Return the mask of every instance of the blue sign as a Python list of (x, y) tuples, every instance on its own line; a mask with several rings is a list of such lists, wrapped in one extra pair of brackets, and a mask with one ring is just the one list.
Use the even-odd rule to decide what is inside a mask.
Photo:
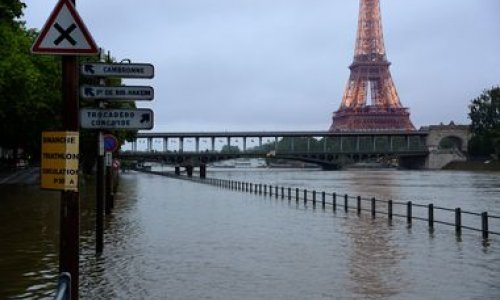
[(113, 152), (117, 150), (119, 145), (119, 143), (115, 136), (114, 136), (110, 134), (105, 134), (104, 136), (103, 134), (104, 146), (104, 150), (107, 152)]

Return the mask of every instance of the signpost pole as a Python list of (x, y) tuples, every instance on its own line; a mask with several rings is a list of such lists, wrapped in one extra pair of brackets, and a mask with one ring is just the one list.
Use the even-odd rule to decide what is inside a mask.
[[(71, 191), (61, 191), (60, 216), (60, 249), (59, 268), (60, 272), (69, 272), (71, 275), (71, 300), (78, 300), (79, 272), (79, 241), (80, 219), (80, 213), (79, 192)], [(78, 90), (79, 79), (77, 56), (62, 56), (62, 94), (64, 101), (62, 114), (64, 130), (79, 132), (79, 103)]]
[[(97, 141), (98, 153), (97, 158), (96, 181), (96, 255), (102, 254), (103, 250), (104, 220), (104, 209), (105, 187), (105, 182), (104, 184), (105, 176), (105, 171), (104, 166), (105, 162), (104, 149), (104, 139), (103, 134), (100, 129), (97, 133)], [(101, 108), (104, 104), (100, 101), (96, 101), (97, 103), (97, 107)], [(105, 79), (104, 78), (100, 79), (100, 85), (105, 85)], [(102, 48), (100, 55), (102, 60)]]
[(103, 136), (101, 131), (98, 131), (98, 139), (97, 143), (98, 147), (97, 166), (96, 175), (96, 255), (102, 254), (103, 250), (103, 242), (104, 220), (104, 153)]
[(105, 214), (107, 215), (111, 214), (112, 203), (113, 199), (112, 174), (112, 153), (108, 151), (106, 151), (106, 168), (105, 166), (106, 171), (105, 180), (106, 184), (105, 191), (106, 189), (105, 206)]

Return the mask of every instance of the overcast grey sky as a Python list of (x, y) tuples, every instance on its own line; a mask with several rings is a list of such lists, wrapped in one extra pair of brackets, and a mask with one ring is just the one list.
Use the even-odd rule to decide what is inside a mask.
[[(349, 73), (348, 65), (352, 63), (359, 5), (358, 0), (152, 0), (142, 1), (120, 0), (77, 0), (78, 11), (99, 46), (111, 51), (116, 59), (128, 58), (136, 62), (146, 62), (155, 65), (156, 77), (152, 80), (126, 80), (127, 84), (152, 85), (155, 89), (155, 100), (150, 103), (137, 101), (138, 107), (151, 107), (155, 112), (155, 131), (270, 130), (328, 130), (332, 112), (338, 109)], [(411, 109), (411, 119), (417, 127), (444, 122), (468, 123), (467, 114), (469, 101), (479, 95), (483, 90), (500, 84), (500, 0), (381, 0), (385, 42), (388, 58), (392, 63), (391, 72), (403, 104)], [(24, 18), (28, 27), (42, 28), (57, 0), (26, 0), (27, 7)]]

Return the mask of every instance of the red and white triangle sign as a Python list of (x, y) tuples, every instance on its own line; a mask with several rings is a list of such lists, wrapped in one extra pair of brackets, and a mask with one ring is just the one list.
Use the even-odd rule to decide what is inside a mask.
[(35, 54), (75, 55), (93, 55), (98, 54), (99, 50), (96, 44), (76, 10), (74, 4), (68, 0), (59, 0), (59, 1), (45, 24), (41, 32), (32, 47), (31, 52)]

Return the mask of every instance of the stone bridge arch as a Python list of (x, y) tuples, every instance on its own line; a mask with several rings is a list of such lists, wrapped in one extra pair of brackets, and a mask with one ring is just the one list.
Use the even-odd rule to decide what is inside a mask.
[(430, 151), (437, 150), (448, 149), (454, 147), (445, 147), (449, 145), (448, 143), (452, 144), (462, 152), (467, 153), (468, 149), (468, 143), (470, 139), (471, 135), (470, 130), (468, 125), (456, 125), (452, 122), (448, 125), (432, 125), (428, 127), (428, 135), (426, 141), (426, 143)]
[(429, 150), (429, 155), (426, 161), (426, 168), (433, 169), (440, 169), (442, 168), (451, 162), (456, 161), (463, 161), (467, 160), (468, 143), (471, 137), (470, 129), (468, 125), (456, 125), (452, 122), (447, 125), (442, 124), (438, 125), (432, 125), (424, 129), (428, 131), (428, 135), (426, 139), (426, 143)]

